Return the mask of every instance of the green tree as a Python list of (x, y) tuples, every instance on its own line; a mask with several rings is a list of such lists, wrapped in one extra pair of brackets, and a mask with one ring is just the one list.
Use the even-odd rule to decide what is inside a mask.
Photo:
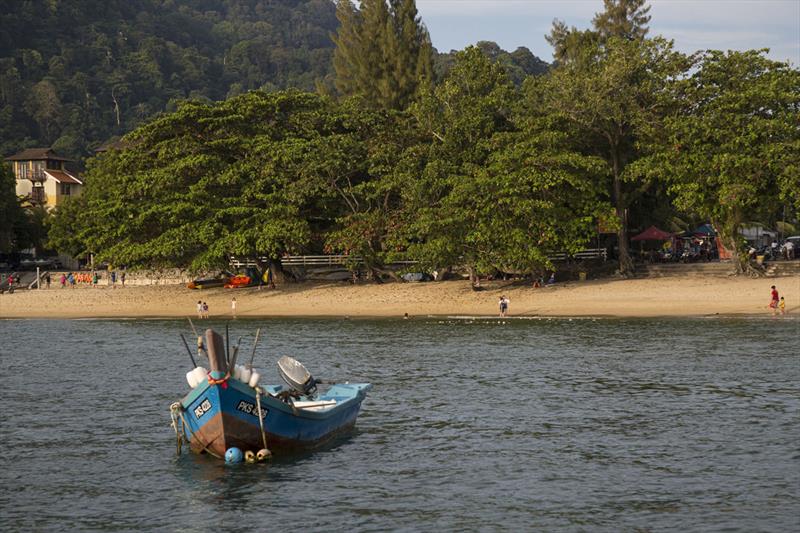
[(604, 0), (604, 11), (596, 14), (592, 24), (603, 40), (615, 37), (631, 40), (643, 40), (649, 31), (648, 24), (651, 18), (648, 14), (651, 6), (646, 6), (646, 0)]
[(336, 88), (343, 96), (359, 96), (374, 106), (387, 109), (405, 109), (431, 81), (433, 72), (432, 59), (433, 51), (427, 31), (422, 24), (417, 12), (414, 0), (391, 0), (388, 5), (386, 0), (363, 0), (358, 10), (350, 0), (340, 0), (337, 4), (337, 15), (340, 25), (337, 34), (332, 37), (336, 45), (333, 62), (336, 75)]
[[(551, 265), (546, 254), (555, 250), (580, 248), (593, 231), (593, 216), (599, 202), (592, 178), (597, 176), (598, 162), (568, 149), (563, 136), (553, 133), (538, 106), (519, 106), (520, 96), (500, 64), (492, 62), (475, 46), (457, 54), (456, 63), (442, 84), (414, 109), (420, 127), (430, 136), (428, 143), (411, 149), (398, 167), (406, 183), (397, 241), (402, 253), (420, 261), (424, 267), (440, 269), (458, 265), (466, 265), (472, 276), (497, 270), (531, 272)], [(540, 94), (532, 89), (526, 103), (541, 102)]]
[(219, 103), (183, 102), (175, 113), (167, 114), (125, 136), (126, 150), (113, 150), (90, 161), (86, 183), (82, 197), (58, 210), (50, 235), (53, 242), (69, 248), (95, 252), (98, 259), (131, 266), (177, 266), (200, 270), (224, 265), (229, 255), (280, 257), (284, 252), (299, 252), (326, 233), (344, 211), (338, 187), (352, 176), (362, 175), (363, 151), (358, 141), (365, 129), (345, 111), (327, 99), (311, 94), (292, 91), (273, 93), (257, 91)]
[(633, 266), (629, 253), (628, 232), (628, 208), (652, 184), (627, 166), (640, 156), (640, 146), (648, 137), (657, 135), (661, 118), (668, 110), (669, 103), (660, 97), (669, 81), (684, 72), (688, 64), (686, 57), (673, 51), (671, 43), (659, 38), (650, 40), (634, 41), (612, 38), (603, 45), (588, 46), (572, 61), (563, 64), (553, 71), (547, 96), (547, 106), (563, 117), (563, 125), (570, 129), (577, 146), (585, 153), (599, 156), (606, 160), (608, 170), (607, 191), (614, 204), (618, 221), (619, 270), (624, 276), (633, 272)]
[(645, 5), (647, 0), (604, 0), (604, 11), (595, 14), (593, 21), (593, 29), (581, 31), (574, 27), (568, 27), (563, 21), (555, 20), (550, 33), (545, 39), (553, 46), (555, 59), (560, 63), (571, 61), (580, 55), (582, 50), (604, 43), (613, 37), (633, 41), (642, 41), (649, 31), (648, 24), (650, 20), (649, 12), (650, 7)]
[(742, 52), (708, 51), (701, 56), (698, 66), (691, 75), (672, 84), (670, 97), (682, 104), (663, 123), (657, 152), (637, 164), (641, 169), (668, 183), (678, 207), (711, 220), (727, 247), (734, 252), (736, 270), (741, 273), (746, 269), (746, 259), (739, 231), (745, 221), (769, 217), (784, 205), (800, 208), (800, 73), (787, 64), (766, 59), (764, 49)]

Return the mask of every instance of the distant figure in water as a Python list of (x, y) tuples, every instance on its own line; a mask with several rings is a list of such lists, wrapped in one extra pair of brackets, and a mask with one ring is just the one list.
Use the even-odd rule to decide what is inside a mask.
[(403, 318), (407, 320), (408, 318), (409, 320), (409, 316), (407, 312), (403, 314), (405, 315), (404, 316)]

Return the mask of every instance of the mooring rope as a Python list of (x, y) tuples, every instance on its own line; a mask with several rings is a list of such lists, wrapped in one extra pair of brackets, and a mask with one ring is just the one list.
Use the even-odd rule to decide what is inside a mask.
[[(184, 415), (184, 411), (180, 403), (181, 402), (174, 402), (170, 407), (171, 414), (173, 417), (173, 428), (175, 429), (178, 440), (178, 453), (180, 455), (182, 442), (185, 434), (184, 432), (187, 428), (190, 434), (190, 439), (194, 439), (200, 444), (200, 440), (192, 430), (191, 426), (186, 421)], [(209, 443), (203, 445), (202, 451), (204, 451), (216, 458), (222, 459), (222, 457), (207, 447), (211, 444)], [(175, 418), (176, 411), (182, 424), (181, 431), (179, 432)]]
[(260, 397), (262, 393), (262, 389), (259, 387), (255, 387), (256, 394), (257, 410), (257, 414), (259, 421), (261, 433), (263, 448), (268, 451), (267, 443), (264, 426), (262, 415), (262, 411), (261, 406)]

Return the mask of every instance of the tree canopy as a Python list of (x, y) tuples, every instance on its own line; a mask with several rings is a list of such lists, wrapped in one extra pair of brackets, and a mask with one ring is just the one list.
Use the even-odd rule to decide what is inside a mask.
[(784, 64), (766, 59), (763, 49), (744, 52), (710, 51), (702, 54), (692, 74), (671, 84), (668, 97), (679, 104), (665, 117), (652, 155), (638, 163), (640, 172), (648, 172), (667, 183), (679, 207), (711, 220), (720, 231), (727, 247), (736, 253), (738, 269), (743, 270), (740, 230), (744, 222), (766, 216), (788, 204), (800, 209), (800, 120), (800, 72)]

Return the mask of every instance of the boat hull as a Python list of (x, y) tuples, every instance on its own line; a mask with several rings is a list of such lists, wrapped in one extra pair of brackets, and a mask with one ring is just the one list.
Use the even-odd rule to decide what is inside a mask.
[[(207, 381), (200, 384), (181, 403), (184, 410), (185, 436), (189, 441), (191, 449), (197, 453), (209, 452), (222, 457), (228, 448), (234, 447), (255, 452), (264, 447), (257, 411), (256, 391), (248, 385), (231, 378), (223, 385), (209, 385)], [(336, 385), (319, 399), (336, 400), (336, 404), (332, 407), (316, 411), (293, 407), (273, 396), (282, 390), (280, 386), (267, 387), (268, 394), (261, 395), (261, 414), (264, 426), (267, 448), (274, 453), (281, 454), (312, 449), (325, 444), (338, 435), (353, 428), (362, 402), (371, 386), (367, 384)]]

